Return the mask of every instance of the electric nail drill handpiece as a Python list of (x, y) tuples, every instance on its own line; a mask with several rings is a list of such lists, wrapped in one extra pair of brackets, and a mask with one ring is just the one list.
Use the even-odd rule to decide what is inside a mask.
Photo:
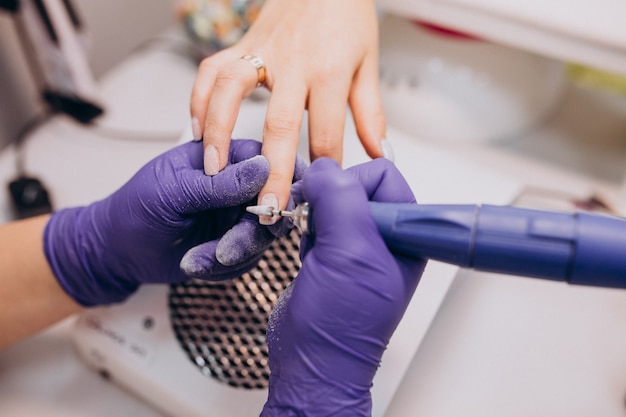
[[(568, 213), (546, 211), (505, 206), (479, 205), (428, 205), (370, 202), (371, 212), (383, 239), (393, 252), (405, 256), (430, 259), (478, 270), (561, 281), (565, 281), (571, 284), (618, 288), (626, 288), (626, 219), (612, 216), (582, 212)], [(290, 216), (306, 232), (313, 232), (306, 203), (292, 212), (281, 212), (265, 206), (250, 207), (249, 211), (256, 214)]]

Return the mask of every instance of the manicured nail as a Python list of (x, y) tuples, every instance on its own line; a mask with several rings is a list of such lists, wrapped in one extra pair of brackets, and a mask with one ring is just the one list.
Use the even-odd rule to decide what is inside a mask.
[[(270, 206), (274, 208), (278, 208), (278, 201), (275, 195), (271, 193), (268, 193), (263, 196), (261, 200), (260, 205), (266, 206)], [(275, 224), (278, 220), (280, 216), (259, 216), (259, 223), (263, 225), (271, 225)]]
[(214, 145), (208, 145), (205, 150), (204, 155), (204, 166), (205, 174), (211, 176), (216, 175), (219, 171), (219, 155), (217, 149)]
[(194, 141), (198, 141), (202, 140), (202, 131), (200, 127), (200, 123), (196, 117), (193, 117), (191, 122), (192, 124), (192, 129), (193, 139)]
[(395, 156), (394, 151), (390, 143), (387, 139), (383, 138), (380, 142), (383, 155), (384, 158), (389, 160), (393, 163), (395, 163)]

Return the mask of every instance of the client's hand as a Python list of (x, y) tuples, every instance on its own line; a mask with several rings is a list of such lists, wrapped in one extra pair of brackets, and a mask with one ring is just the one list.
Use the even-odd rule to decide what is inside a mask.
[[(271, 92), (263, 132), (263, 153), (270, 161), (270, 176), (259, 196), (259, 204), (272, 206), (283, 209), (287, 204), (302, 121), (306, 108), (308, 113), (310, 159), (329, 157), (341, 162), (347, 104), (351, 108), (356, 130), (366, 152), (372, 157), (380, 157), (389, 148), (384, 140), (386, 127), (379, 85), (378, 21), (375, 2), (371, 0), (266, 0), (258, 18), (238, 43), (205, 59), (200, 66), (193, 88), (190, 106), (195, 139), (203, 138), (205, 150), (205, 169), (207, 174), (214, 175), (226, 165), (229, 144), (242, 101), (251, 94), (260, 83)], [(258, 70), (242, 57), (251, 54), (264, 61), (263, 70)], [(276, 219), (261, 217), (262, 222), (270, 224)]]
[[(206, 176), (203, 171), (203, 148), (201, 143), (186, 143), (159, 156), (147, 164), (121, 188), (109, 197), (86, 207), (70, 208), (54, 213), (47, 224), (44, 239), (45, 254), (56, 278), (67, 293), (82, 305), (90, 306), (121, 301), (132, 294), (141, 283), (168, 283), (182, 281), (192, 277), (216, 280), (235, 277), (252, 266), (275, 237), (286, 233), (292, 226), (284, 220), (270, 228), (259, 225), (255, 217), (245, 213), (245, 206), (254, 199), (267, 180), (269, 173), (269, 163), (260, 153), (261, 143), (249, 140), (232, 141), (229, 154), (229, 166), (216, 176)], [(304, 167), (298, 166), (295, 171), (302, 171)]]
[(271, 368), (269, 397), (261, 416), (309, 415), (322, 416), (368, 416), (372, 413), (370, 389), (382, 355), (414, 292), (426, 262), (408, 260), (390, 253), (380, 235), (369, 211), (368, 200), (390, 202), (415, 202), (414, 197), (405, 180), (390, 162), (380, 159), (343, 171), (336, 162), (322, 158), (314, 162), (306, 173), (302, 187), (293, 198), (297, 201), (303, 198), (311, 204), (315, 237), (304, 239), (302, 248), (303, 266), (293, 284), (285, 290), (271, 315), (267, 333)]

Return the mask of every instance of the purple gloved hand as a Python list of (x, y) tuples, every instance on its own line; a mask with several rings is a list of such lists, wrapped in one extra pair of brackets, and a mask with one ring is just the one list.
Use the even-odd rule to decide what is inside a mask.
[(49, 263), (57, 279), (66, 292), (82, 305), (90, 306), (122, 301), (144, 283), (171, 283), (184, 281), (191, 277), (218, 280), (236, 277), (256, 264), (261, 254), (276, 237), (287, 233), (292, 226), (284, 220), (271, 227), (261, 226), (255, 216), (245, 213), (245, 205), (252, 203), (269, 176), (269, 164), (261, 154), (261, 143), (250, 140), (232, 141), (229, 156), (229, 166), (215, 176), (206, 176), (203, 171), (203, 143), (192, 142), (181, 145), (157, 157), (140, 169), (131, 180), (108, 198), (85, 207), (65, 209), (53, 214), (46, 227), (44, 238), (44, 249)]
[(311, 204), (315, 237), (304, 239), (301, 254), (303, 265), (297, 278), (283, 293), (270, 317), (267, 333), (270, 369), (269, 396), (261, 416), (371, 416), (371, 403), (370, 389), (382, 355), (412, 296), (425, 266), (425, 261), (408, 260), (390, 253), (380, 235), (369, 211), (368, 200), (390, 202), (415, 202), (414, 197), (408, 185), (399, 172), (389, 161), (379, 159), (344, 171), (330, 159), (319, 159), (314, 162), (306, 173), (302, 187), (302, 196), (293, 195), (297, 203), (302, 197)]

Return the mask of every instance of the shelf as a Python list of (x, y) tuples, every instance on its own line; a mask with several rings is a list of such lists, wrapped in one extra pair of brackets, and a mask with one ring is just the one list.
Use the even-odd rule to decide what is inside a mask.
[(587, 0), (575, 2), (564, 0), (527, 1), (518, 0), (505, 1), (496, 0), (378, 0), (381, 11), (410, 17), (468, 33), (488, 40), (545, 55), (568, 62), (573, 62), (621, 74), (626, 76), (626, 3), (619, 0)]

